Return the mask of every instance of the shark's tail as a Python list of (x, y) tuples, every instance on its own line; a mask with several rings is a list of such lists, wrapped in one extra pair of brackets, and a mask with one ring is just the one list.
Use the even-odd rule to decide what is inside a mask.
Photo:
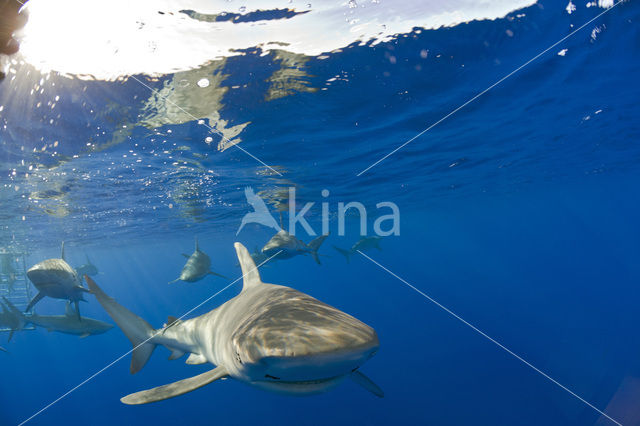
[(343, 249), (338, 247), (334, 245), (332, 247), (346, 258), (347, 263), (351, 263), (350, 262), (351, 251), (349, 250)]
[(312, 256), (313, 257), (317, 264), (321, 264), (318, 254), (318, 250), (326, 238), (327, 238), (329, 234), (327, 234), (316, 238), (311, 241), (308, 245), (309, 251)]
[(133, 375), (142, 369), (150, 357), (156, 345), (153, 341), (156, 332), (150, 324), (127, 309), (119, 304), (112, 298), (105, 293), (89, 276), (85, 275), (85, 279), (91, 291), (108, 314), (116, 323), (131, 342), (133, 346), (132, 359), (130, 370)]
[[(14, 315), (18, 320), (18, 326), (10, 331), (10, 335), (9, 336), (8, 341), (10, 341), (15, 331), (20, 331), (24, 329), (25, 325), (29, 322), (25, 315), (10, 302), (7, 298), (3, 296), (4, 305), (0, 304), (2, 305), (3, 311), (8, 308), (10, 313)], [(5, 307), (6, 304), (6, 308)]]

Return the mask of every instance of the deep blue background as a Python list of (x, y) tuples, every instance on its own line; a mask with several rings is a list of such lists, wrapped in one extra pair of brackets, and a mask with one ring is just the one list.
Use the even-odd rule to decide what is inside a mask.
[[(232, 242), (240, 239), (250, 248), (264, 244), (271, 234), (255, 225), (234, 236), (246, 208), (241, 189), (248, 184), (260, 189), (297, 185), (303, 197), (320, 203), (319, 190), (330, 189), (333, 212), (337, 201), (396, 202), (402, 211), (401, 236), (383, 239), (382, 250), (368, 255), (623, 424), (640, 424), (640, 310), (640, 235), (639, 142), (640, 8), (633, 0), (619, 6), (462, 111), (359, 178), (355, 174), (603, 10), (576, 2), (579, 10), (568, 16), (564, 2), (544, 1), (504, 19), (416, 33), (376, 46), (353, 46), (324, 60), (310, 59), (307, 72), (314, 88), (342, 71), (349, 76), (325, 91), (307, 92), (269, 102), (260, 101), (261, 80), (225, 98), (224, 117), (234, 122), (252, 121), (243, 134), (243, 147), (269, 164), (281, 166), (285, 176), (281, 179), (257, 173), (255, 161), (234, 149), (219, 153), (202, 143), (206, 132), (193, 123), (173, 126), (167, 140), (208, 156), (202, 164), (216, 171), (215, 181), (199, 181), (192, 202), (200, 212), (164, 208), (151, 211), (152, 202), (181, 183), (199, 179), (198, 171), (178, 173), (160, 160), (145, 157), (142, 147), (152, 147), (145, 129), (137, 129), (128, 141), (86, 156), (84, 121), (73, 115), (74, 105), (60, 105), (68, 124), (47, 127), (48, 117), (22, 114), (30, 107), (14, 99), (9, 81), (0, 85), (7, 129), (0, 134), (3, 180), (23, 188), (3, 195), (4, 240), (18, 234), (30, 248), (29, 264), (58, 255), (60, 239), (68, 241), (67, 253), (73, 264), (83, 263), (86, 251), (102, 272), (95, 279), (109, 294), (159, 328), (169, 315), (179, 316), (229, 283), (213, 276), (199, 283), (167, 285), (178, 273), (197, 233), (217, 272), (237, 278)], [(357, 222), (353, 220), (347, 237), (331, 236), (322, 248), (323, 266), (304, 256), (263, 268), (263, 281), (289, 285), (351, 314), (377, 329), (381, 351), (361, 369), (387, 393), (381, 401), (348, 381), (326, 395), (302, 398), (273, 395), (231, 380), (221, 381), (176, 399), (142, 407), (127, 407), (118, 399), (129, 393), (198, 374), (208, 368), (165, 360), (169, 353), (161, 347), (138, 375), (130, 376), (128, 356), (33, 420), (34, 425), (188, 424), (193, 425), (515, 424), (530, 425), (608, 424), (599, 414), (372, 263), (357, 255), (349, 265), (330, 245), (349, 247), (357, 238)], [(126, 352), (131, 345), (116, 328), (107, 334), (83, 339), (42, 331), (18, 333), (0, 356), (0, 425), (19, 423)], [(81, 156), (54, 169), (49, 179), (65, 181), (70, 214), (62, 219), (49, 216), (20, 197), (26, 184), (8, 174), (21, 160), (36, 161), (30, 149), (40, 145), (39, 132), (67, 135), (60, 151)], [(116, 100), (125, 106), (142, 89), (134, 82), (84, 83), (59, 77), (63, 94), (73, 94), (86, 84), (96, 110)], [(270, 66), (263, 57), (249, 55), (227, 63), (231, 76)], [(133, 149), (154, 165), (157, 175), (130, 168), (123, 156)], [(238, 283), (198, 311), (206, 312), (239, 292)], [(86, 316), (108, 319), (92, 298), (80, 308)], [(41, 301), (38, 313), (61, 313), (63, 302)], [(96, 123), (114, 131), (121, 122), (99, 115)], [(122, 121), (135, 122), (136, 110), (120, 111)], [(211, 207), (204, 201), (213, 193), (218, 201)], [(426, 60), (418, 52), (429, 49)]]

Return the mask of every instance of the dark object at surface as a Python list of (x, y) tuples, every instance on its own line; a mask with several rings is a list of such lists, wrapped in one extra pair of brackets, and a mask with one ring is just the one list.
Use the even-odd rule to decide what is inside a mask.
[[(13, 37), (13, 33), (17, 30), (21, 28), (26, 24), (27, 18), (26, 13), (19, 13), (21, 8), (25, 2), (20, 2), (16, 0), (0, 0), (0, 55), (10, 55), (18, 52), (19, 48), (19, 43)], [(4, 79), (5, 73), (0, 69), (0, 80)]]

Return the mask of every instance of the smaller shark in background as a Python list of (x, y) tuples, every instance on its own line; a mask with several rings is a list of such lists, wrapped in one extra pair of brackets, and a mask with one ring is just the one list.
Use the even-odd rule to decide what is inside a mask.
[(99, 272), (98, 268), (92, 263), (87, 254), (85, 254), (86, 258), (86, 263), (75, 268), (77, 275), (81, 278), (85, 275), (94, 276), (98, 274)]
[(26, 324), (26, 320), (20, 311), (16, 309), (7, 298), (3, 296), (4, 304), (0, 303), (0, 306), (2, 310), (0, 313), (0, 325), (9, 328), (10, 330), (8, 341), (12, 341), (11, 340), (15, 331), (21, 331)]
[(358, 241), (349, 249), (344, 249), (334, 246), (332, 247), (344, 256), (349, 264), (351, 255), (352, 255), (359, 251), (366, 251), (375, 248), (381, 251), (381, 248), (379, 244), (382, 237), (376, 236), (370, 236), (368, 237), (363, 237)]
[(262, 249), (261, 252), (268, 257), (274, 256), (278, 259), (288, 259), (300, 255), (310, 254), (313, 257), (317, 264), (321, 264), (318, 255), (318, 250), (321, 245), (328, 236), (329, 235), (323, 235), (312, 240), (308, 245), (283, 229), (282, 229), (272, 237)]
[(208, 255), (203, 252), (199, 249), (197, 237), (195, 240), (195, 252), (191, 255), (184, 254), (182, 255), (188, 259), (182, 270), (180, 276), (176, 279), (168, 283), (171, 284), (181, 280), (187, 282), (195, 282), (201, 280), (207, 275), (212, 275), (224, 278), (228, 278), (210, 270), (211, 265), (211, 261)]
[[(256, 265), (260, 265), (268, 259), (269, 257), (261, 251), (261, 249), (256, 246), (254, 249), (254, 252), (250, 254), (251, 257)], [(235, 267), (241, 267), (240, 263), (236, 263)], [(261, 265), (264, 266), (268, 266), (266, 263), (265, 265)]]
[(71, 305), (71, 302), (67, 302), (65, 315), (40, 315), (34, 314), (30, 316), (26, 316), (13, 305), (8, 300), (4, 299), (5, 304), (9, 307), (14, 316), (19, 317), (23, 326), (29, 323), (46, 329), (50, 332), (52, 331), (79, 336), (82, 338), (92, 335), (102, 334), (113, 328), (113, 325), (105, 322), (90, 318), (84, 317), (78, 319)]
[(64, 241), (61, 250), (61, 258), (57, 259), (48, 259), (38, 263), (30, 268), (27, 272), (27, 276), (39, 291), (39, 292), (30, 302), (25, 311), (30, 311), (34, 305), (46, 296), (59, 299), (67, 299), (75, 304), (77, 320), (80, 320), (79, 301), (85, 301), (83, 297), (84, 293), (90, 293), (90, 291), (82, 286), (82, 283), (76, 272), (65, 260)]

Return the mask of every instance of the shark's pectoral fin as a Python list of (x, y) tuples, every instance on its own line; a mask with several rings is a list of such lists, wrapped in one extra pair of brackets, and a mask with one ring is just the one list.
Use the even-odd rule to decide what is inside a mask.
[(223, 275), (216, 273), (212, 271), (208, 271), (208, 274), (211, 275), (220, 277), (225, 279), (229, 279), (229, 278)]
[(173, 284), (181, 280), (179, 279), (181, 278), (176, 278), (178, 279), (173, 280), (167, 283), (169, 284)]
[(355, 371), (350, 374), (350, 378), (356, 383), (361, 386), (368, 391), (378, 397), (384, 397), (384, 393), (380, 387), (375, 384), (372, 380), (362, 373), (358, 371)]
[(168, 359), (170, 360), (174, 360), (179, 358), (183, 356), (186, 353), (178, 349), (173, 349), (169, 348), (171, 351), (171, 353)]
[(10, 342), (14, 334), (14, 330), (11, 330), (9, 334), (8, 341), (9, 342)]
[(80, 338), (85, 338), (91, 335), (89, 334), (91, 333), (85, 333), (81, 335), (80, 334)]
[(193, 353), (186, 359), (186, 364), (193, 365), (198, 365), (203, 364), (208, 362), (206, 358), (202, 355), (194, 353)]
[(33, 307), (33, 306), (45, 297), (45, 295), (41, 292), (39, 292), (31, 301), (28, 305), (25, 310), (25, 312), (29, 312)]
[(131, 394), (121, 399), (124, 404), (133, 405), (145, 404), (168, 399), (193, 391), (214, 381), (222, 378), (228, 375), (227, 370), (223, 367), (217, 367), (217, 368), (196, 376), (169, 384), (143, 391)]
[(183, 256), (188, 259), (192, 256), (189, 255), (184, 253), (182, 253), (182, 257)]
[(6, 352), (8, 351), (4, 348), (0, 346), (0, 351)]

